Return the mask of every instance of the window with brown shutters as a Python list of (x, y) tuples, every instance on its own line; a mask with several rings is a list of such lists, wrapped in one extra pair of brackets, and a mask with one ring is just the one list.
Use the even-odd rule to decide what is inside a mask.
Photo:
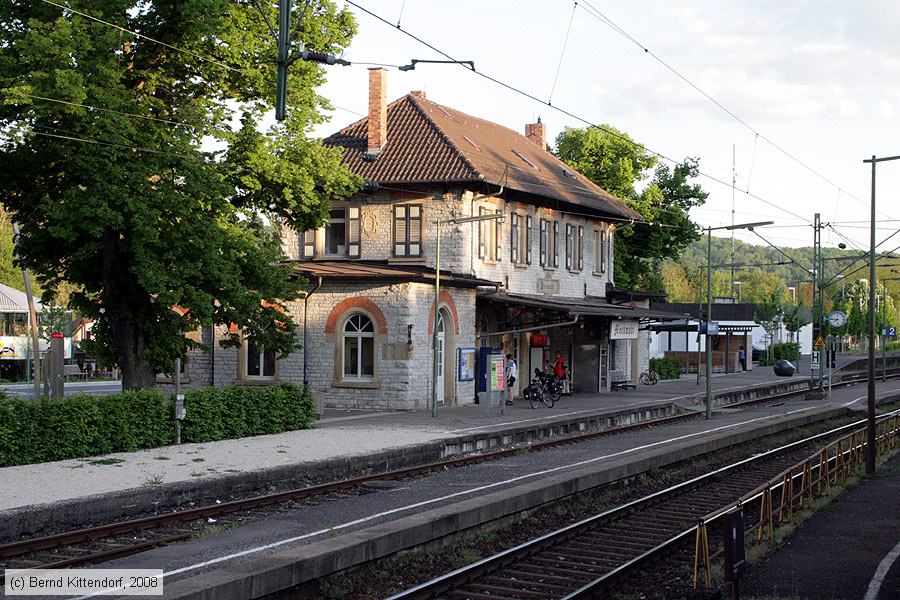
[(532, 261), (532, 246), (531, 235), (533, 224), (532, 217), (528, 215), (525, 222), (526, 223), (525, 232), (525, 262), (530, 265)]
[(519, 231), (520, 229), (520, 216), (514, 212), (511, 215), (510, 249), (510, 259), (513, 264), (518, 264), (520, 257)]
[(301, 257), (305, 259), (311, 259), (315, 257), (316, 237), (316, 230), (309, 230), (302, 233)]
[(574, 236), (574, 226), (567, 223), (565, 227), (566, 237), (566, 256), (565, 263), (566, 269), (571, 270), (575, 264), (576, 257), (575, 256), (575, 250), (574, 245), (575, 241)]
[(422, 205), (394, 205), (393, 233), (394, 241), (394, 247), (393, 256), (398, 257), (420, 257), (422, 253)]
[(583, 259), (584, 227), (579, 225), (578, 228), (578, 234), (576, 246), (577, 259), (575, 262), (579, 271), (583, 270)]
[(607, 232), (604, 230), (600, 232), (599, 259), (599, 270), (602, 274), (606, 272), (607, 260), (607, 247), (608, 245)]
[(559, 223), (558, 221), (553, 221), (553, 266), (558, 268), (559, 264), (560, 238)]
[(550, 261), (549, 260), (549, 223), (546, 219), (541, 219), (539, 225), (540, 230), (539, 233), (539, 264), (542, 266), (548, 266)]
[[(501, 232), (501, 219), (478, 221), (478, 246), (479, 258), (489, 261), (497, 261), (501, 260), (501, 242), (500, 238)], [(496, 214), (500, 211), (490, 209), (483, 207), (479, 207), (479, 215), (485, 215)]]
[(349, 258), (359, 258), (361, 255), (360, 232), (360, 207), (349, 207), (347, 215), (348, 219), (348, 231), (347, 250)]

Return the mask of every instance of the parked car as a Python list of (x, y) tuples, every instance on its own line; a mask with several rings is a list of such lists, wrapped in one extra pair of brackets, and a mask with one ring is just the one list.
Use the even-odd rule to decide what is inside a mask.
[(751, 358), (752, 362), (758, 362), (760, 357), (763, 352), (765, 352), (765, 348), (761, 348), (754, 345), (752, 347)]

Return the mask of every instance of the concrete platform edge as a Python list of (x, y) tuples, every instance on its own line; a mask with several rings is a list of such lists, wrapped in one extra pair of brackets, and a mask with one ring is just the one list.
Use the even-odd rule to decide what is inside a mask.
[(166, 585), (166, 598), (182, 600), (220, 600), (261, 598), (379, 558), (435, 542), (440, 539), (624, 477), (636, 475), (654, 466), (664, 466), (759, 437), (849, 413), (847, 408), (829, 407), (785, 419), (717, 433), (701, 440), (687, 440), (647, 451), (636, 460), (634, 455), (620, 457), (609, 462), (554, 475), (514, 487), (349, 533), (255, 559), (237, 561), (225, 567)]

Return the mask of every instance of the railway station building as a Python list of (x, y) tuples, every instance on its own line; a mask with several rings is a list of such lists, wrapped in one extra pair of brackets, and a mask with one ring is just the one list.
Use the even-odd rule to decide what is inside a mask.
[[(535, 368), (542, 368), (559, 353), (567, 364), (575, 392), (609, 392), (612, 374), (634, 381), (649, 364), (649, 337), (643, 326), (672, 315), (648, 308), (655, 295), (616, 289), (613, 278), (615, 232), (641, 215), (548, 152), (543, 122), (525, 125), (524, 134), (433, 102), (422, 92), (411, 92), (388, 104), (386, 70), (369, 70), (369, 115), (323, 140), (325, 144), (343, 149), (343, 163), (368, 182), (365, 190), (332, 205), (328, 222), (321, 229), (304, 232), (281, 228), (282, 249), (297, 275), (308, 281), (306, 297), (287, 305), (300, 330), (304, 349), (281, 359), (248, 342), (239, 350), (214, 349), (211, 353), (191, 355), (182, 378), (187, 385), (269, 384), (280, 381), (308, 382), (319, 402), (329, 407), (425, 410), (431, 399), (437, 228), (440, 232), (439, 362), (438, 401), (450, 406), (476, 402), (476, 354), (488, 348), (515, 356), (519, 366), (518, 395)], [(503, 219), (460, 224), (435, 222), (498, 213)], [(197, 333), (208, 346), (215, 346), (212, 332)]]

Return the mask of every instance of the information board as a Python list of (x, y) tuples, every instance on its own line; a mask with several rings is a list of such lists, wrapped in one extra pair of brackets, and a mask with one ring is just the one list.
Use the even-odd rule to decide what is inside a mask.
[(505, 371), (505, 357), (502, 355), (491, 355), (490, 360), (490, 368), (489, 375), (490, 391), (494, 392), (506, 390)]

